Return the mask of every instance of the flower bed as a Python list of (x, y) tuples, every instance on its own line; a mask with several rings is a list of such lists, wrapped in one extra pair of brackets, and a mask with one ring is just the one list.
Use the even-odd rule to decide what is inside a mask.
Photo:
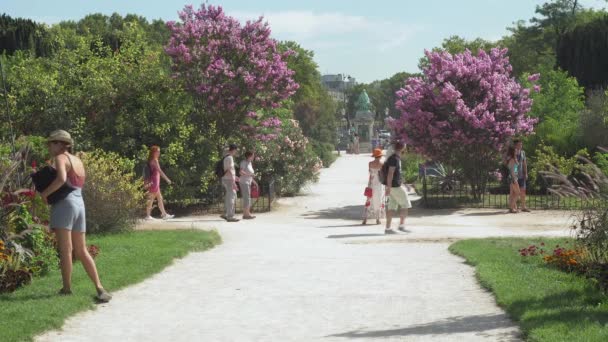
[[(548, 266), (554, 267), (562, 271), (569, 273), (573, 273), (581, 275), (593, 280), (600, 289), (605, 292), (608, 290), (608, 265), (592, 261), (589, 257), (585, 247), (575, 244), (571, 246), (556, 245), (549, 253), (545, 248), (547, 248), (543, 241), (539, 245), (533, 244), (518, 250), (518, 254), (523, 258), (541, 258), (544, 263)], [(568, 245), (571, 243), (567, 241), (566, 244)]]

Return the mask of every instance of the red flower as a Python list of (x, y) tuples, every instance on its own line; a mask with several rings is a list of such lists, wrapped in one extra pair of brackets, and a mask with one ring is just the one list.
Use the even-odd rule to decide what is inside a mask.
[(21, 192), (21, 195), (25, 197), (32, 198), (34, 198), (36, 195), (35, 191), (31, 190), (29, 190)]
[(33, 160), (31, 165), (32, 169), (36, 169), (37, 168), (37, 164), (36, 160)]

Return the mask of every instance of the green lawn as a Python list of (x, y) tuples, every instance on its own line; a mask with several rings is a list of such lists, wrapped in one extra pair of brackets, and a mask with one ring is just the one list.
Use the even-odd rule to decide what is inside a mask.
[[(608, 341), (608, 297), (600, 293), (589, 280), (577, 275), (567, 273), (545, 266), (540, 258), (524, 259), (518, 255), (518, 249), (528, 246), (533, 243), (538, 245), (541, 240), (535, 239), (519, 239), (481, 239), (460, 241), (450, 247), (450, 252), (464, 257), (468, 263), (475, 266), (478, 279), (483, 286), (493, 292), (499, 305), (505, 309), (520, 326), (528, 341), (583, 341), (587, 342), (598, 341)], [(552, 239), (543, 239), (547, 246), (564, 245), (566, 240)]]
[[(150, 231), (90, 237), (88, 242), (100, 246), (100, 253), (96, 260), (101, 279), (107, 289), (113, 291), (141, 281), (162, 270), (176, 258), (180, 258), (192, 251), (203, 251), (221, 243), (221, 238), (216, 232), (188, 231)], [(29, 285), (11, 294), (0, 295), (0, 341), (4, 342), (30, 340), (36, 335), (47, 330), (61, 327), (65, 319), (80, 311), (90, 309), (95, 306), (93, 299), (95, 292), (94, 288), (80, 264), (75, 263), (73, 278), (73, 296), (59, 297), (56, 292), (61, 288), (61, 276), (59, 270), (52, 271), (49, 275), (36, 279)]]

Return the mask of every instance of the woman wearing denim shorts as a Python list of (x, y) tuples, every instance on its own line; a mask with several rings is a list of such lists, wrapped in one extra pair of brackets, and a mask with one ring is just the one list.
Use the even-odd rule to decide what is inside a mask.
[(73, 262), (72, 257), (73, 255), (80, 260), (88, 275), (96, 287), (98, 300), (102, 302), (110, 302), (111, 296), (103, 287), (100, 281), (95, 263), (88, 251), (85, 238), (86, 225), (85, 207), (81, 192), (85, 182), (85, 172), (83, 162), (71, 153), (72, 140), (69, 132), (58, 130), (51, 133), (47, 140), (49, 152), (53, 159), (53, 166), (57, 171), (57, 178), (40, 194), (45, 202), (49, 196), (66, 184), (74, 190), (67, 197), (51, 205), (51, 211), (50, 228), (55, 232), (59, 247), (63, 286), (58, 294), (65, 295), (71, 295), (71, 278)]

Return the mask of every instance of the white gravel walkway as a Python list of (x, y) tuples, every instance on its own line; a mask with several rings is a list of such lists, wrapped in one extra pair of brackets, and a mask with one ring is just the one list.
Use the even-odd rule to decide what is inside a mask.
[(568, 233), (565, 213), (553, 212), (507, 215), (495, 210), (439, 211), (413, 210), (408, 221), (411, 234), (385, 237), (381, 226), (359, 226), (364, 187), (367, 181), (366, 156), (342, 156), (330, 169), (324, 170), (320, 182), (311, 187), (308, 195), (280, 201), (283, 208), (270, 214), (260, 214), (257, 220), (230, 224), (213, 217), (186, 218), (169, 223), (171, 228), (218, 228), (225, 243), (208, 252), (191, 254), (150, 279), (116, 293), (113, 301), (92, 311), (81, 313), (68, 321), (61, 331), (54, 331), (38, 337), (37, 341), (357, 341), (519, 341), (519, 330), (496, 305), (492, 295), (481, 289), (474, 277), (474, 270), (446, 250), (452, 240), (467, 237), (529, 235), (563, 235)]

